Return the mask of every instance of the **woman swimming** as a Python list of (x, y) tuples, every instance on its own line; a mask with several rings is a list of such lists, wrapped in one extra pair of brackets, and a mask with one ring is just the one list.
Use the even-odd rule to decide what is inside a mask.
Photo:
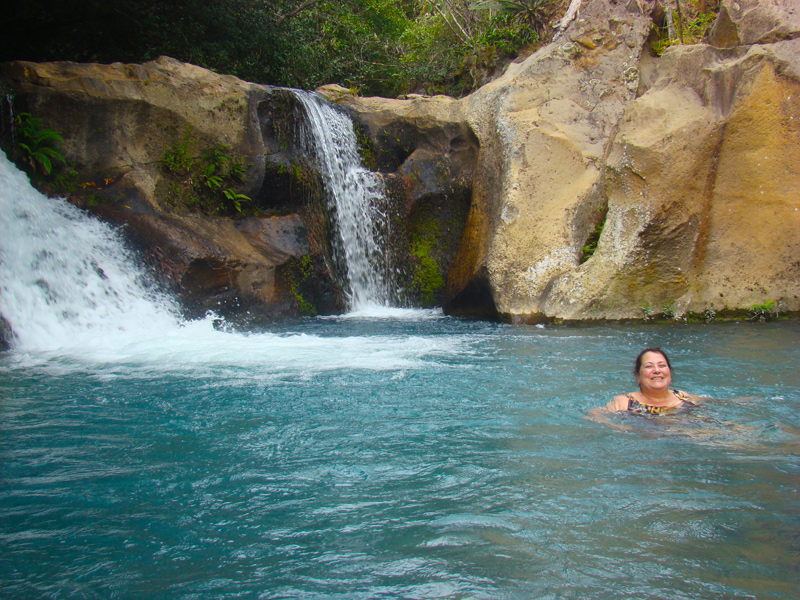
[(671, 365), (665, 352), (659, 348), (648, 348), (639, 353), (635, 362), (634, 371), (639, 387), (638, 391), (615, 396), (612, 401), (602, 407), (591, 412), (595, 415), (600, 411), (614, 412), (627, 411), (636, 414), (644, 414), (653, 415), (677, 412), (693, 407), (700, 401), (700, 397), (670, 388), (671, 382)]

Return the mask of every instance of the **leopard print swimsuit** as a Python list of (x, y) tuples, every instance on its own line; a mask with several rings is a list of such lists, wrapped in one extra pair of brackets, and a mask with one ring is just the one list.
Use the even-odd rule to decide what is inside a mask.
[(672, 389), (672, 393), (681, 401), (680, 405), (673, 407), (666, 407), (656, 406), (640, 402), (634, 398), (632, 394), (627, 394), (629, 405), (627, 411), (639, 415), (658, 415), (668, 413), (681, 412), (687, 410), (696, 406), (696, 403), (689, 399), (688, 395), (684, 392)]

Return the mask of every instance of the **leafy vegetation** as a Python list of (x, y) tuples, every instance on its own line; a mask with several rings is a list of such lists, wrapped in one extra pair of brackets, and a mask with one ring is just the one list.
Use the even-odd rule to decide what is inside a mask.
[(167, 200), (177, 207), (183, 207), (210, 215), (223, 214), (237, 214), (243, 212), (242, 203), (251, 201), (249, 197), (235, 191), (236, 185), (244, 182), (246, 170), (243, 159), (232, 157), (229, 153), (229, 146), (222, 144), (204, 147), (196, 158), (195, 148), (199, 143), (191, 129), (187, 128), (180, 141), (165, 150), (160, 163), (162, 171), (173, 179), (167, 191)]
[(306, 298), (303, 293), (303, 288), (308, 286), (312, 280), (314, 272), (314, 265), (313, 258), (310, 254), (306, 254), (299, 259), (293, 258), (287, 264), (287, 278), (291, 294), (297, 304), (300, 314), (306, 316), (316, 316), (317, 310), (313, 303)]
[(594, 255), (597, 249), (598, 243), (603, 231), (605, 220), (598, 222), (582, 249), (582, 256), (580, 262), (581, 265)]
[(29, 113), (23, 112), (15, 116), (14, 120), (15, 148), (13, 149), (16, 161), (20, 165), (32, 175), (42, 175), (49, 176), (53, 169), (54, 163), (65, 163), (65, 159), (59, 147), (63, 140), (61, 134), (57, 131), (44, 126), (42, 119), (33, 116)]
[(546, 22), (555, 3), (553, 0), (481, 0), (472, 5), (473, 9), (478, 10), (496, 10), (508, 13), (518, 20), (529, 25), (540, 32), (544, 30), (546, 26)]
[(701, 42), (706, 33), (713, 23), (716, 17), (716, 13), (710, 10), (707, 2), (696, 0), (683, 0), (674, 6), (682, 8), (680, 12), (676, 11), (667, 13), (663, 26), (654, 28), (658, 38), (651, 45), (651, 53), (655, 56), (661, 56), (668, 47), (679, 44), (693, 44)]
[(560, 0), (510, 0), (497, 3), (498, 9), (473, 0), (227, 0), (223, 2), (197, 2), (186, 0), (28, 0), (9, 5), (0, 26), (0, 60), (107, 62), (143, 62), (165, 55), (254, 82), (310, 89), (326, 83), (338, 83), (366, 94), (393, 96), (413, 92), (467, 94), (523, 51), (529, 51), (542, 35), (548, 11), (564, 3)]
[(773, 317), (778, 317), (780, 313), (779, 309), (776, 305), (774, 300), (769, 300), (761, 304), (757, 304), (752, 306), (749, 312), (750, 314), (750, 320), (759, 321), (765, 321), (769, 320)]

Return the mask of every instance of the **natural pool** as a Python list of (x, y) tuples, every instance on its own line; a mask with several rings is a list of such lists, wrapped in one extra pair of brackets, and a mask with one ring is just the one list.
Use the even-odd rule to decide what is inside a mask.
[[(186, 324), (157, 336), (147, 333), (0, 355), (0, 586), (4, 598), (550, 598), (601, 599), (796, 598), (800, 583), (800, 325), (793, 323), (634, 325), (536, 328), (455, 319), (424, 311), (394, 311), (388, 314), (305, 320), (247, 334), (218, 332), (206, 321)], [(655, 343), (671, 352), (676, 387), (730, 400), (708, 403), (691, 415), (653, 419), (617, 415), (614, 421), (632, 428), (623, 431), (585, 419), (589, 409), (635, 387), (630, 365), (639, 349)]]

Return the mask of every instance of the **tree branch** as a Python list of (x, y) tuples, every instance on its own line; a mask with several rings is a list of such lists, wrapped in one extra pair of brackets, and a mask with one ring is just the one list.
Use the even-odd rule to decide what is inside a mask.
[(297, 15), (308, 8), (319, 2), (321, 0), (306, 0), (297, 8), (285, 14), (278, 17), (275, 22), (276, 25), (280, 25), (285, 19), (291, 18)]
[(554, 28), (557, 32), (558, 35), (565, 30), (568, 26), (576, 17), (581, 4), (581, 0), (571, 0), (568, 9), (562, 19), (556, 24)]

